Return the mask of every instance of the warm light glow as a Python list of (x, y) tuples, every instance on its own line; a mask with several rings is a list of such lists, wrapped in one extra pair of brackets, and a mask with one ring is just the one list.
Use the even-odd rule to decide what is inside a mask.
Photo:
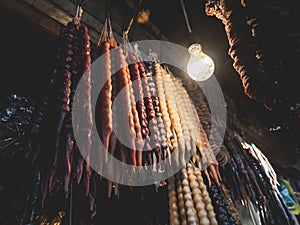
[(214, 71), (214, 63), (212, 59), (202, 51), (202, 48), (200, 44), (194, 44), (190, 46), (188, 50), (190, 54), (190, 58), (187, 67), (187, 71), (189, 75), (193, 80), (200, 81), (204, 81), (211, 77)]

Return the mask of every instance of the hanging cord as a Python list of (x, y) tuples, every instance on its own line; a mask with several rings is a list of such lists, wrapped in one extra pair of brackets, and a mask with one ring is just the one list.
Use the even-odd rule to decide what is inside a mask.
[(108, 16), (107, 21), (108, 21), (107, 26), (108, 24), (108, 34), (111, 46), (117, 47), (117, 43), (114, 37), (113, 32), (111, 21), (110, 16)]
[(181, 5), (185, 19), (186, 24), (188, 29), (188, 32), (191, 33), (192, 32), (190, 24), (187, 13), (185, 5), (184, 0), (180, 0)]
[(106, 2), (105, 15), (105, 20), (100, 36), (97, 45), (98, 48), (100, 46), (102, 42), (110, 42), (110, 45), (116, 47), (117, 45), (117, 43), (114, 37), (113, 32), (110, 16), (111, 8), (112, 1), (107, 0)]
[(124, 32), (125, 34), (127, 37), (130, 30), (132, 27), (134, 20), (137, 15), (139, 11), (140, 6), (141, 8), (142, 0), (140, 0), (136, 7), (134, 11), (135, 12), (131, 19), (127, 28), (126, 30), (125, 28), (125, 33), (124, 31), (123, 36), (124, 36)]
[(151, 49), (149, 49), (149, 53), (148, 58), (151, 60), (149, 61), (153, 61), (155, 63), (159, 63), (160, 62), (158, 58), (158, 54), (154, 52), (153, 53)]
[(136, 16), (133, 16), (130, 21), (128, 26), (124, 33), (125, 33), (126, 36), (128, 36), (128, 34), (133, 24), (134, 20), (134, 17)]
[(74, 19), (75, 24), (78, 25), (80, 24), (81, 19), (83, 12), (83, 10), (81, 6), (79, 5), (77, 5), (76, 9), (76, 13)]
[(108, 26), (108, 18), (106, 18), (101, 32), (97, 45), (97, 47), (99, 47), (101, 43), (101, 42), (108, 41), (109, 37), (108, 36), (108, 30), (107, 32)]

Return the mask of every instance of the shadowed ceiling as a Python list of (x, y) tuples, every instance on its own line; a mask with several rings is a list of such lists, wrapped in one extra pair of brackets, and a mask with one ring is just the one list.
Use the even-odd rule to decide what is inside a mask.
[[(232, 66), (233, 61), (227, 54), (229, 47), (223, 24), (214, 17), (208, 17), (205, 13), (205, 0), (185, 0), (185, 5), (192, 32), (188, 31), (182, 8), (179, 0), (146, 0), (142, 1), (116, 0), (109, 1), (87, 0), (82, 3), (84, 11), (82, 20), (88, 25), (92, 43), (96, 44), (103, 25), (106, 10), (110, 12), (113, 27), (116, 38), (120, 40), (122, 32), (128, 25), (131, 17), (135, 15), (134, 10), (150, 9), (150, 24), (140, 24), (134, 23), (129, 34), (130, 41), (166, 38), (171, 42), (187, 47), (191, 44), (197, 42), (202, 44), (204, 52), (208, 54), (215, 62), (215, 75), (221, 86), (227, 100), (227, 107), (229, 111), (235, 113), (241, 122), (241, 127), (250, 127), (247, 131), (249, 136), (259, 141), (261, 146), (268, 148), (269, 155), (273, 155), (271, 149), (272, 141), (276, 140), (280, 147), (286, 146), (286, 152), (293, 155), (297, 148), (297, 144), (289, 132), (289, 127), (286, 127), (286, 119), (268, 111), (261, 104), (247, 98), (244, 94), (240, 79)], [(68, 0), (51, 0), (47, 1), (39, 0), (14, 0), (8, 1), (0, 0), (0, 8), (1, 14), (0, 22), (5, 34), (1, 36), (1, 48), (2, 80), (0, 85), (1, 97), (13, 91), (36, 98), (42, 95), (47, 86), (52, 65), (55, 60), (56, 44), (56, 38), (62, 26), (66, 25), (72, 18), (75, 12), (76, 1)], [(282, 127), (281, 131), (274, 134), (268, 131), (269, 127), (278, 125)], [(262, 141), (267, 138), (267, 142)]]

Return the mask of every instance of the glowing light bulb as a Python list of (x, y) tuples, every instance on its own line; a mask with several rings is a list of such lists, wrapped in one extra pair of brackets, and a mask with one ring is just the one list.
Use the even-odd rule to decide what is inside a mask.
[(193, 80), (200, 81), (204, 81), (211, 77), (214, 71), (215, 66), (213, 61), (209, 56), (204, 53), (203, 54), (202, 48), (200, 44), (192, 44), (188, 49), (190, 56), (190, 58), (187, 67), (187, 71), (189, 75)]

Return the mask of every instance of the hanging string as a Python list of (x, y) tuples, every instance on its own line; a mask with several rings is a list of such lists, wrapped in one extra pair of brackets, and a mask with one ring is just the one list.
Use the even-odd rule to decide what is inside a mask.
[(136, 16), (133, 16), (130, 21), (128, 26), (124, 33), (126, 33), (124, 34), (128, 36), (128, 34), (133, 24), (134, 20), (134, 17)]
[(180, 0), (181, 4), (181, 5), (185, 19), (186, 24), (188, 29), (188, 32), (191, 33), (192, 32), (190, 24), (187, 13), (184, 2), (184, 0)]
[(79, 5), (77, 5), (76, 12), (74, 19), (75, 24), (78, 24), (76, 25), (80, 24), (81, 19), (83, 12), (83, 10), (81, 6)]
[(134, 14), (130, 21), (128, 26), (126, 30), (125, 28), (125, 32), (124, 31), (123, 36), (124, 34), (125, 33), (125, 34), (127, 37), (130, 30), (131, 29), (135, 18), (139, 11), (140, 6), (141, 8), (142, 0), (140, 0), (136, 7), (134, 11)]
[(109, 37), (104, 37), (107, 36), (107, 24), (108, 22), (106, 17), (103, 27), (103, 28), (100, 35), (97, 45), (97, 47), (99, 47), (102, 41), (107, 40), (105, 39)]
[(151, 61), (156, 62), (154, 63), (159, 63), (160, 62), (158, 58), (158, 54), (154, 52), (153, 53), (151, 49), (149, 49), (149, 53), (148, 57), (150, 60)]

